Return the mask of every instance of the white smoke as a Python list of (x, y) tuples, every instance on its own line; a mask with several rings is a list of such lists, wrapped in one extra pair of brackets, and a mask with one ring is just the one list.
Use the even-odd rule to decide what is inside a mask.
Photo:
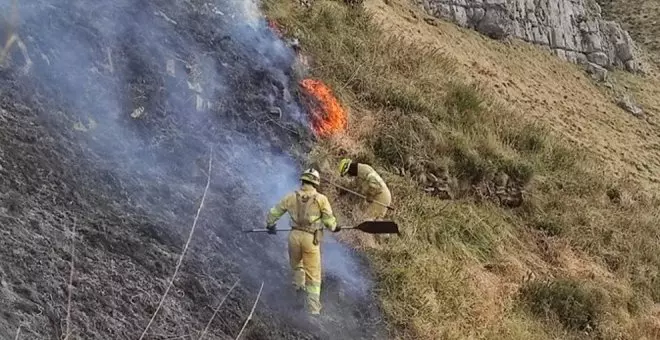
[[(198, 157), (206, 157), (211, 144), (223, 157), (216, 163), (228, 169), (245, 183), (246, 195), (257, 202), (259, 219), (265, 218), (266, 211), (285, 194), (299, 186), (300, 169), (296, 161), (285, 152), (266, 147), (264, 127), (251, 131), (249, 124), (267, 124), (259, 120), (271, 106), (279, 106), (285, 119), (304, 123), (304, 116), (291, 94), (292, 83), (287, 73), (294, 59), (294, 52), (271, 32), (255, 0), (221, 0), (201, 2), (177, 1), (158, 3), (146, 0), (86, 1), (33, 0), (19, 3), (19, 32), (36, 64), (30, 75), (44, 95), (58, 102), (79, 132), (78, 137), (90, 144), (89, 157), (126, 180), (136, 177), (153, 179), (168, 184), (175, 190), (183, 190)], [(324, 244), (324, 271), (329, 275), (341, 278), (356, 295), (367, 296), (370, 285), (359, 264), (344, 248), (335, 242)], [(285, 236), (283, 232), (272, 247), (270, 239), (264, 239), (263, 247), (278, 255), (282, 271), (289, 272)], [(10, 0), (0, 0), (0, 9), (9, 9)], [(259, 261), (259, 249), (254, 249), (253, 261)], [(237, 228), (232, 225), (220, 225), (215, 228)], [(286, 217), (279, 226), (286, 226)], [(280, 282), (286, 288), (289, 282)]]

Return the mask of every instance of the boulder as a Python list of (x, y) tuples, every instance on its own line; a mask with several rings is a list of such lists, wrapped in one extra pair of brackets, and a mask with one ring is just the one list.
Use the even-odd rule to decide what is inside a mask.
[(636, 103), (633, 98), (629, 95), (624, 95), (617, 103), (621, 108), (630, 113), (636, 117), (641, 118), (645, 115), (643, 111)]
[(587, 63), (586, 68), (587, 73), (589, 73), (592, 77), (594, 79), (601, 82), (605, 82), (607, 80), (608, 74), (608, 70), (596, 64), (592, 63)]
[(608, 56), (608, 55), (603, 52), (596, 52), (589, 54), (587, 57), (588, 61), (599, 66), (604, 67), (609, 66), (610, 64), (610, 60)]
[(513, 23), (508, 17), (507, 13), (501, 10), (492, 9), (485, 11), (484, 17), (477, 23), (476, 29), (483, 34), (495, 39), (502, 39), (507, 37), (512, 34)]
[(634, 60), (630, 60), (624, 64), (627, 71), (632, 72), (638, 72), (640, 69), (639, 65), (640, 65), (638, 61)]

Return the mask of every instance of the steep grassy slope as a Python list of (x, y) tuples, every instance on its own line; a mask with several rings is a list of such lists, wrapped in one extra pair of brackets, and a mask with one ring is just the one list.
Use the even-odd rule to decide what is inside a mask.
[[(332, 85), (350, 111), (350, 128), (345, 134), (321, 143), (311, 155), (327, 174), (334, 174), (335, 161), (345, 154), (375, 164), (391, 187), (397, 212), (393, 216), (404, 228), (403, 238), (390, 240), (382, 249), (367, 249), (379, 276), (379, 296), (398, 338), (423, 339), (487, 338), (492, 339), (656, 339), (660, 333), (660, 291), (658, 287), (660, 252), (656, 190), (660, 163), (656, 148), (659, 141), (657, 123), (659, 82), (630, 75), (616, 75), (642, 102), (650, 116), (644, 120), (633, 117), (616, 106), (613, 91), (595, 85), (578, 67), (558, 60), (542, 49), (516, 42), (502, 44), (441, 21), (423, 19), (423, 15), (404, 1), (365, 1), (365, 9), (350, 8), (336, 1), (317, 1), (307, 10), (288, 0), (270, 0), (266, 2), (267, 13), (303, 42), (303, 49), (313, 57), (312, 73)], [(445, 167), (454, 179), (455, 200), (448, 203), (422, 193), (418, 178)], [(505, 173), (513, 187), (526, 186), (523, 204), (515, 208), (504, 208), (492, 197), (493, 184)], [(346, 200), (330, 188), (325, 188), (344, 218), (349, 218), (355, 202)]]

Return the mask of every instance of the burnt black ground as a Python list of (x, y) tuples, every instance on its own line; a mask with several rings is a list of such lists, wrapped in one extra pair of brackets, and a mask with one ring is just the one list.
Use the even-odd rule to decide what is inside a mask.
[[(154, 311), (170, 277), (190, 229), (206, 183), (205, 173), (211, 144), (214, 158), (209, 192), (192, 243), (168, 299), (150, 329), (148, 339), (196, 339), (219, 302), (236, 279), (241, 278), (241, 285), (231, 294), (215, 320), (206, 339), (234, 339), (248, 314), (261, 282), (265, 282), (263, 296), (242, 339), (384, 339), (379, 311), (362, 276), (368, 279), (368, 267), (360, 260), (349, 269), (343, 268), (344, 249), (332, 242), (324, 244), (326, 270), (323, 288), (325, 315), (319, 326), (291, 310), (285, 235), (245, 234), (240, 230), (262, 226), (266, 210), (276, 196), (294, 187), (279, 175), (288, 159), (299, 158), (307, 149), (312, 137), (296, 115), (296, 87), (287, 83), (292, 58), (289, 50), (278, 54), (259, 49), (276, 39), (261, 25), (256, 29), (243, 28), (227, 14), (201, 2), (143, 1), (67, 2), (32, 1), (23, 5), (18, 33), (27, 46), (33, 66), (25, 73), (21, 53), (15, 48), (8, 68), (0, 69), (0, 295), (0, 339), (13, 339), (20, 324), (20, 339), (61, 339), (65, 326), (72, 228), (76, 228), (75, 269), (71, 310), (72, 339), (137, 339)], [(195, 65), (202, 65), (203, 96), (212, 106), (198, 112), (194, 93), (185, 81), (194, 78)], [(167, 75), (166, 60), (176, 59), (175, 76)], [(145, 115), (134, 120), (130, 115), (136, 107), (143, 107)], [(275, 106), (282, 108), (282, 119), (268, 112)]]

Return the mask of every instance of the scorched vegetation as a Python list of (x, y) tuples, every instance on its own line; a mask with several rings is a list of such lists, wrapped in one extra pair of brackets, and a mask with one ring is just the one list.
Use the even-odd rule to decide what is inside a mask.
[(285, 236), (249, 235), (241, 230), (264, 226), (267, 208), (299, 184), (300, 160), (312, 141), (306, 114), (299, 104), (297, 83), (290, 81), (293, 51), (268, 29), (266, 21), (252, 1), (57, 1), (40, 0), (16, 2), (0, 1), (0, 146), (0, 339), (197, 339), (277, 339), (382, 339), (379, 311), (369, 293), (369, 270), (337, 243), (326, 245), (323, 297), (325, 318), (319, 323), (311, 323), (293, 308)]

